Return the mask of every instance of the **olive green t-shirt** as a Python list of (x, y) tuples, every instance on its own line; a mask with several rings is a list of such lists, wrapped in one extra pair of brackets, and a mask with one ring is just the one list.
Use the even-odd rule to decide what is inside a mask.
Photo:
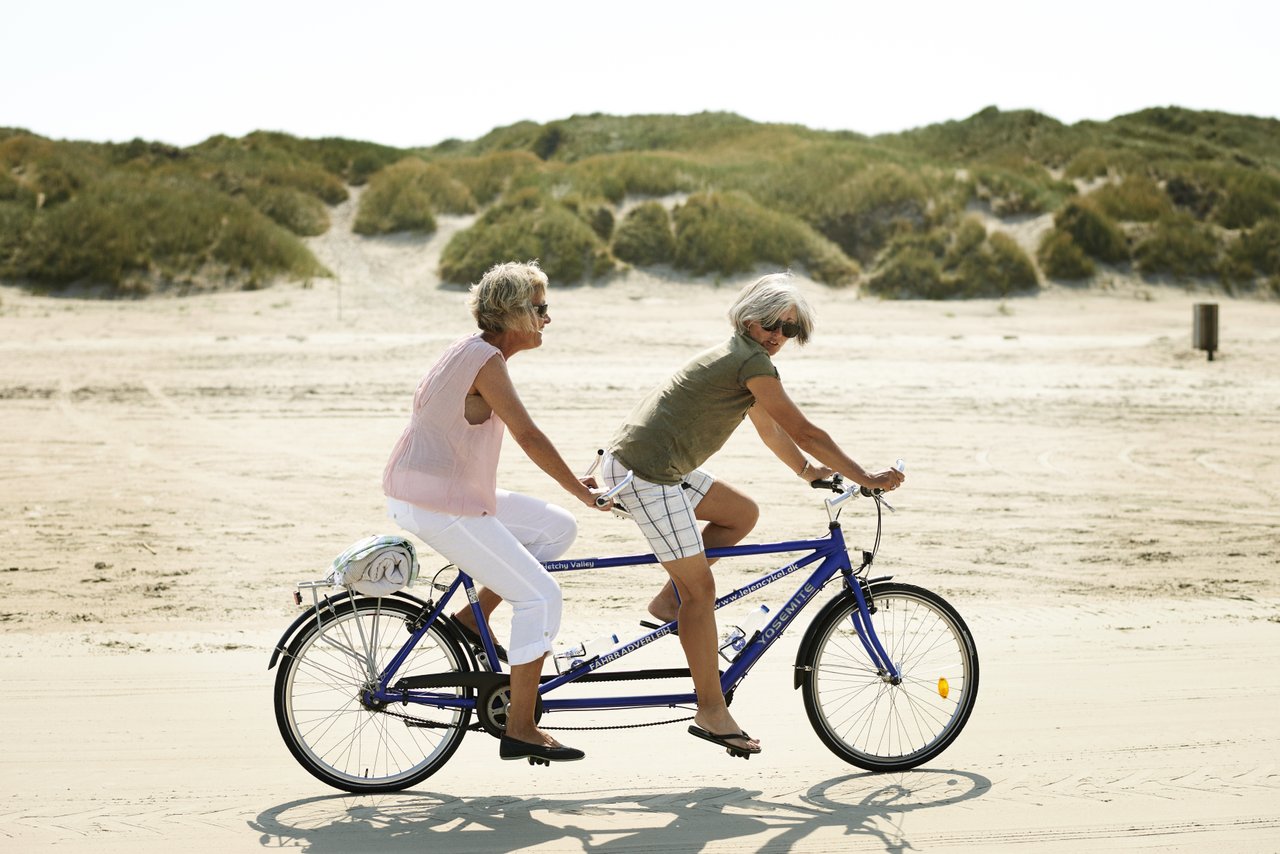
[(779, 377), (778, 373), (765, 349), (747, 335), (738, 333), (727, 341), (696, 356), (665, 383), (658, 386), (637, 404), (611, 439), (610, 451), (640, 478), (659, 484), (676, 484), (723, 446), (755, 401), (746, 384), (747, 380), (759, 376)]

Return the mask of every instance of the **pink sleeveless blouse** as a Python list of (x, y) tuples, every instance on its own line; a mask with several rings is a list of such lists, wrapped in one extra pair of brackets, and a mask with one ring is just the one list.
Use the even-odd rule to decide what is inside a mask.
[(417, 386), (410, 421), (395, 446), (383, 474), (383, 494), (433, 511), (464, 516), (493, 515), (496, 511), (496, 474), (505, 426), (495, 413), (481, 424), (468, 424), (464, 412), (465, 398), (482, 366), (501, 352), (476, 333), (452, 344)]

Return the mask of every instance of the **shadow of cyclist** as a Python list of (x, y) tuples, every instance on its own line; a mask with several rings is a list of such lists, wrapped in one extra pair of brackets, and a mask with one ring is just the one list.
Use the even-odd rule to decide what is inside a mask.
[(329, 795), (289, 802), (263, 811), (249, 826), (260, 834), (263, 847), (295, 847), (308, 852), (351, 851), (461, 851), (498, 854), (537, 846), (556, 851), (610, 852), (636, 850), (696, 851), (727, 839), (752, 839), (750, 851), (786, 851), (808, 837), (837, 838), (863, 835), (896, 850), (913, 847), (901, 835), (901, 819), (905, 813), (949, 805), (984, 795), (992, 786), (987, 778), (966, 772), (919, 769), (894, 775), (854, 774), (829, 779), (792, 798), (763, 798), (762, 792), (738, 788), (703, 787), (699, 789), (602, 792), (595, 795), (527, 798), (495, 796), (467, 797), (416, 791), (371, 796)]

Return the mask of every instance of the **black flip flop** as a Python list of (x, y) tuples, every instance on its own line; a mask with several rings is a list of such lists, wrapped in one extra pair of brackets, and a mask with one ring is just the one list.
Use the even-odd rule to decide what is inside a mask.
[[(661, 628), (666, 624), (660, 624), (650, 620), (644, 620), (640, 620), (640, 625), (645, 628), (656, 630)], [(671, 635), (678, 636), (678, 624), (673, 626), (670, 632)]]
[(713, 733), (695, 725), (688, 726), (688, 732), (696, 737), (703, 739), (724, 747), (731, 756), (743, 758), (749, 760), (750, 756), (761, 752), (760, 748), (746, 748), (728, 743), (733, 739), (741, 739), (745, 740), (751, 738), (744, 732), (721, 734)]

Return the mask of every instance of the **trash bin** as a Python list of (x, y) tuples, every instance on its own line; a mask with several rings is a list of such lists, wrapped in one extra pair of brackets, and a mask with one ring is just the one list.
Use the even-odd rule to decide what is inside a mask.
[(1202, 303), (1193, 305), (1193, 347), (1197, 349), (1206, 350), (1209, 362), (1213, 360), (1215, 352), (1218, 348), (1218, 305), (1213, 303)]

